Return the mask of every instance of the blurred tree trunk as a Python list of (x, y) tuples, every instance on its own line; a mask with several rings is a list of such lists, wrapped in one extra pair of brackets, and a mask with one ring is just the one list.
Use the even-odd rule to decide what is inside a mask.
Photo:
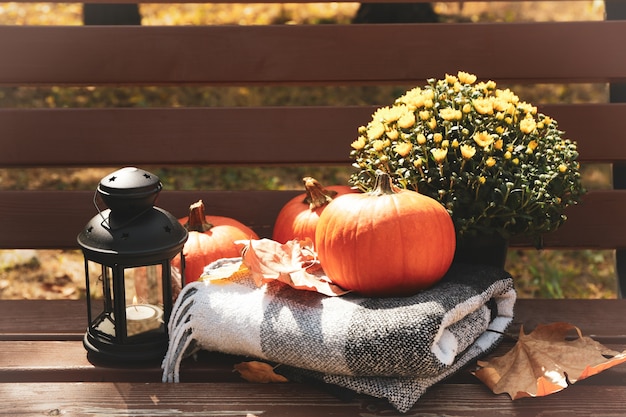
[(141, 25), (141, 16), (139, 10), (138, 4), (109, 4), (87, 3), (83, 5), (83, 21), (84, 25)]
[[(616, 274), (618, 278), (618, 294), (620, 298), (626, 298), (626, 250), (618, 249), (616, 252)], [(626, 2), (615, 0), (605, 0), (605, 20), (621, 20), (626, 19)], [(613, 188), (618, 189), (626, 189), (626, 164), (613, 164)], [(617, 102), (622, 103), (626, 102), (626, 83), (609, 83), (610, 93), (610, 102)]]
[(438, 16), (435, 12), (431, 3), (388, 3), (362, 3), (351, 23), (413, 23), (417, 22), (428, 23), (434, 23), (438, 22)]

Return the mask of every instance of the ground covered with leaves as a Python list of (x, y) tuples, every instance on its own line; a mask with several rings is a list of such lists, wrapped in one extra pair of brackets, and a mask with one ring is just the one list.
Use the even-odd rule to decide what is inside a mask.
[[(66, 106), (79, 107), (94, 107), (112, 104), (119, 107), (182, 106), (312, 105), (332, 102), (346, 105), (387, 104), (403, 91), (393, 87), (366, 87), (358, 89), (290, 88), (156, 88), (30, 88), (2, 87), (0, 91), (0, 107), (25, 106), (45, 108)], [(543, 251), (510, 249), (506, 268), (515, 276), (520, 297), (613, 298), (617, 295), (613, 251)], [(350, 23), (360, 3), (269, 4), (141, 4), (142, 25), (259, 24), (295, 24)], [(0, 299), (17, 298), (39, 299), (83, 298), (85, 289), (82, 257), (78, 251), (38, 250), (0, 251)], [(328, 185), (348, 183), (349, 171), (344, 167), (311, 168), (306, 167), (266, 168), (197, 167), (185, 169), (168, 169), (157, 167), (143, 167), (159, 175), (167, 189), (285, 189), (301, 187), (302, 176), (313, 176)], [(603, 18), (603, 0), (583, 1), (521, 2), (459, 2), (433, 3), (441, 21), (493, 22), (563, 20), (599, 20)], [(119, 167), (90, 169), (0, 169), (0, 189), (95, 189), (100, 179)], [(19, 24), (81, 25), (81, 4), (5, 3), (0, 6), (0, 24), (13, 25)], [(541, 85), (529, 90), (519, 86), (510, 87), (527, 101), (538, 103), (557, 102), (606, 101), (607, 85), (587, 85), (565, 86)], [(587, 188), (610, 187), (609, 166), (587, 168), (584, 174)]]

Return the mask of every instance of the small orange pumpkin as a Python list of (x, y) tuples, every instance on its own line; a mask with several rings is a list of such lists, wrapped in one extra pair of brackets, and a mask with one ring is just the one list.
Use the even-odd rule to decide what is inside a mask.
[(345, 194), (355, 192), (351, 187), (343, 185), (337, 185), (324, 187), (315, 179), (311, 177), (305, 177), (303, 180), (306, 192), (293, 198), (286, 203), (278, 214), (273, 231), (272, 239), (280, 243), (285, 243), (288, 241), (296, 239), (303, 240), (309, 237), (313, 242), (315, 238), (315, 230), (320, 215), (327, 205), (330, 202), (336, 197)]
[[(178, 219), (189, 232), (189, 237), (183, 248), (183, 253), (185, 260), (185, 283), (196, 281), (202, 273), (206, 265), (219, 259), (241, 256), (241, 246), (233, 243), (238, 240), (258, 240), (258, 235), (251, 229), (234, 219), (221, 216), (206, 216), (203, 202), (200, 200), (190, 206), (189, 216)], [(172, 262), (173, 266), (180, 268), (180, 260), (177, 256)]]
[(450, 215), (440, 203), (429, 197), (410, 190), (400, 190), (392, 185), (389, 175), (382, 173), (377, 178), (375, 189), (368, 193), (343, 195), (333, 200), (322, 213), (317, 226), (315, 244), (321, 265), (327, 275), (334, 283), (347, 290), (351, 290), (366, 296), (408, 296), (433, 285), (443, 277), (451, 265), (455, 251), (456, 241), (455, 229)]

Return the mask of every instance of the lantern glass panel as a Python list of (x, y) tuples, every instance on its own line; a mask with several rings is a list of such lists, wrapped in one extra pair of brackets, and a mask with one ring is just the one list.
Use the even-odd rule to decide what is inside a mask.
[(124, 270), (126, 329), (126, 334), (130, 338), (146, 334), (161, 333), (165, 333), (165, 327), (163, 324), (163, 303), (162, 264), (153, 265), (130, 268)]
[(90, 260), (86, 260), (86, 269), (88, 276), (88, 288), (89, 322), (94, 330), (102, 337), (109, 339), (116, 339), (114, 312), (113, 307), (113, 272), (111, 268)]

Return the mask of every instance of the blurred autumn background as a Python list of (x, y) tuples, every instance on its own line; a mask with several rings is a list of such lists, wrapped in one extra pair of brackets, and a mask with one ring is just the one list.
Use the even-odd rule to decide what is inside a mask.
[[(294, 87), (216, 87), (70, 88), (0, 87), (0, 107), (97, 107), (102, 106), (137, 107), (296, 105), (336, 104), (357, 105), (363, 104), (386, 105), (403, 92), (406, 87), (348, 87), (344, 88)], [(515, 278), (520, 297), (565, 298), (616, 298), (616, 283), (613, 251), (546, 251), (509, 249), (507, 268)], [(141, 4), (135, 12), (142, 25), (211, 25), (226, 24), (249, 25), (282, 24), (349, 24), (373, 18), (359, 9), (360, 3), (303, 4)], [(0, 251), (0, 299), (19, 298), (84, 298), (84, 278), (82, 258), (78, 251), (44, 250)], [(327, 185), (347, 182), (350, 167), (313, 168), (303, 167), (276, 168), (192, 167), (184, 168), (142, 167), (158, 175), (168, 189), (300, 189), (303, 175), (314, 176)], [(427, 4), (428, 9), (417, 10), (415, 16), (402, 12), (389, 18), (408, 17), (430, 21), (499, 22), (561, 20), (603, 20), (605, 3), (599, 0), (584, 1), (518, 2), (452, 2)], [(95, 189), (101, 178), (119, 167), (80, 169), (0, 169), (0, 188), (5, 189)], [(83, 4), (19, 3), (0, 3), (0, 25), (83, 25)], [(603, 102), (608, 100), (608, 85), (575, 84), (571, 85), (508, 86), (524, 100), (536, 104), (558, 102)], [(588, 189), (611, 187), (610, 166), (584, 166), (584, 181)], [(508, 51), (501, 51), (502, 59), (517, 59)], [(85, 213), (86, 222), (94, 213)]]

